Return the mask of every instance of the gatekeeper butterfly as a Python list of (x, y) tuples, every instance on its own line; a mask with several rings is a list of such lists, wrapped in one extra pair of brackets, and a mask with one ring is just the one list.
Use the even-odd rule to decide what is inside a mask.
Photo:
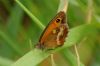
[(67, 38), (68, 32), (68, 26), (66, 20), (66, 15), (64, 11), (60, 11), (50, 22), (43, 32), (41, 36), (37, 45), (35, 46), (38, 48), (43, 49), (41, 50), (46, 49), (53, 49), (59, 47), (63, 45), (65, 41), (66, 36)]

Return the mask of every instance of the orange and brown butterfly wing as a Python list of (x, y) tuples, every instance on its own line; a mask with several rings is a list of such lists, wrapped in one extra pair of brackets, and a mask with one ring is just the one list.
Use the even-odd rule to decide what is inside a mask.
[(65, 39), (68, 33), (68, 26), (66, 22), (66, 16), (64, 12), (62, 11), (60, 12), (55, 16), (53, 20), (51, 20), (51, 21), (46, 28), (42, 34), (40, 38), (39, 42), (36, 47), (40, 48), (41, 49), (52, 49), (60, 46), (64, 44)]
[(44, 45), (45, 49), (54, 49), (55, 48), (63, 45), (68, 32), (66, 29), (66, 26), (63, 26), (64, 28), (63, 27), (64, 31), (63, 29), (61, 36), (60, 34), (57, 41), (57, 37), (59, 33), (60, 29), (59, 28), (61, 27), (54, 29), (58, 31), (55, 33), (52, 32), (46, 40), (45, 39)]

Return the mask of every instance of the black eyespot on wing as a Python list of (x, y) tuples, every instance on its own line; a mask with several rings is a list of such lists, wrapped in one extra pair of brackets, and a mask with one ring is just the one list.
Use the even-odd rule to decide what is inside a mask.
[(59, 19), (56, 19), (57, 24), (58, 23), (62, 20), (58, 18)]

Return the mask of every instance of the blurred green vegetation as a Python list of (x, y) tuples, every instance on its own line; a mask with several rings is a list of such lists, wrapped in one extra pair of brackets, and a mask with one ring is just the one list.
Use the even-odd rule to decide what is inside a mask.
[[(0, 66), (8, 66), (23, 56), (28, 52), (31, 50), (30, 47), (29, 41), (32, 40), (33, 47), (36, 43), (37, 44), (39, 38), (43, 30), (41, 30), (41, 26), (40, 28), (36, 23), (35, 20), (31, 19), (32, 17), (27, 14), (20, 6), (20, 5), (13, 0), (0, 0)], [(81, 29), (80, 25), (81, 26), (85, 24), (89, 24), (92, 25), (92, 28), (91, 27), (87, 25), (85, 29), (79, 33), (74, 37), (71, 36), (70, 38), (74, 38), (74, 40), (70, 42), (75, 42), (75, 37), (77, 41), (77, 46), (79, 53), (81, 62), (86, 66), (100, 66), (100, 0), (69, 0), (69, 4), (68, 8), (67, 17), (68, 24), (70, 29), (76, 29), (77, 27), (77, 31)], [(18, 0), (39, 20), (45, 27), (55, 15), (57, 12), (57, 11), (59, 4), (60, 1), (58, 0), (22, 0)], [(69, 58), (73, 58), (75, 57), (71, 54), (75, 54), (75, 52), (73, 49), (73, 47), (67, 48), (69, 47), (66, 47), (59, 52), (54, 55), (55, 62), (59, 65), (56, 66), (64, 66), (68, 65), (75, 66), (73, 60)], [(46, 60), (42, 62), (37, 66), (47, 66), (46, 64), (48, 64), (48, 66), (51, 66), (50, 63), (50, 61)], [(81, 37), (82, 34), (83, 38), (77, 40), (77, 36), (80, 37)], [(85, 34), (85, 32), (88, 32), (88, 35)], [(67, 50), (67, 49), (71, 51), (70, 52), (68, 51)], [(75, 33), (73, 31), (71, 32)], [(88, 29), (89, 28), (90, 28), (92, 29)]]

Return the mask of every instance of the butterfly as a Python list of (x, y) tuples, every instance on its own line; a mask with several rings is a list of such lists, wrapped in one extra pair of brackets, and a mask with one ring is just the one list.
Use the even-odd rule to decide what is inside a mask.
[(61, 11), (53, 18), (45, 29), (40, 37), (38, 44), (37, 43), (36, 48), (43, 49), (41, 50), (48, 49), (54, 49), (63, 45), (65, 41), (66, 36), (67, 38), (68, 32), (68, 26), (66, 20), (66, 15), (64, 11)]

